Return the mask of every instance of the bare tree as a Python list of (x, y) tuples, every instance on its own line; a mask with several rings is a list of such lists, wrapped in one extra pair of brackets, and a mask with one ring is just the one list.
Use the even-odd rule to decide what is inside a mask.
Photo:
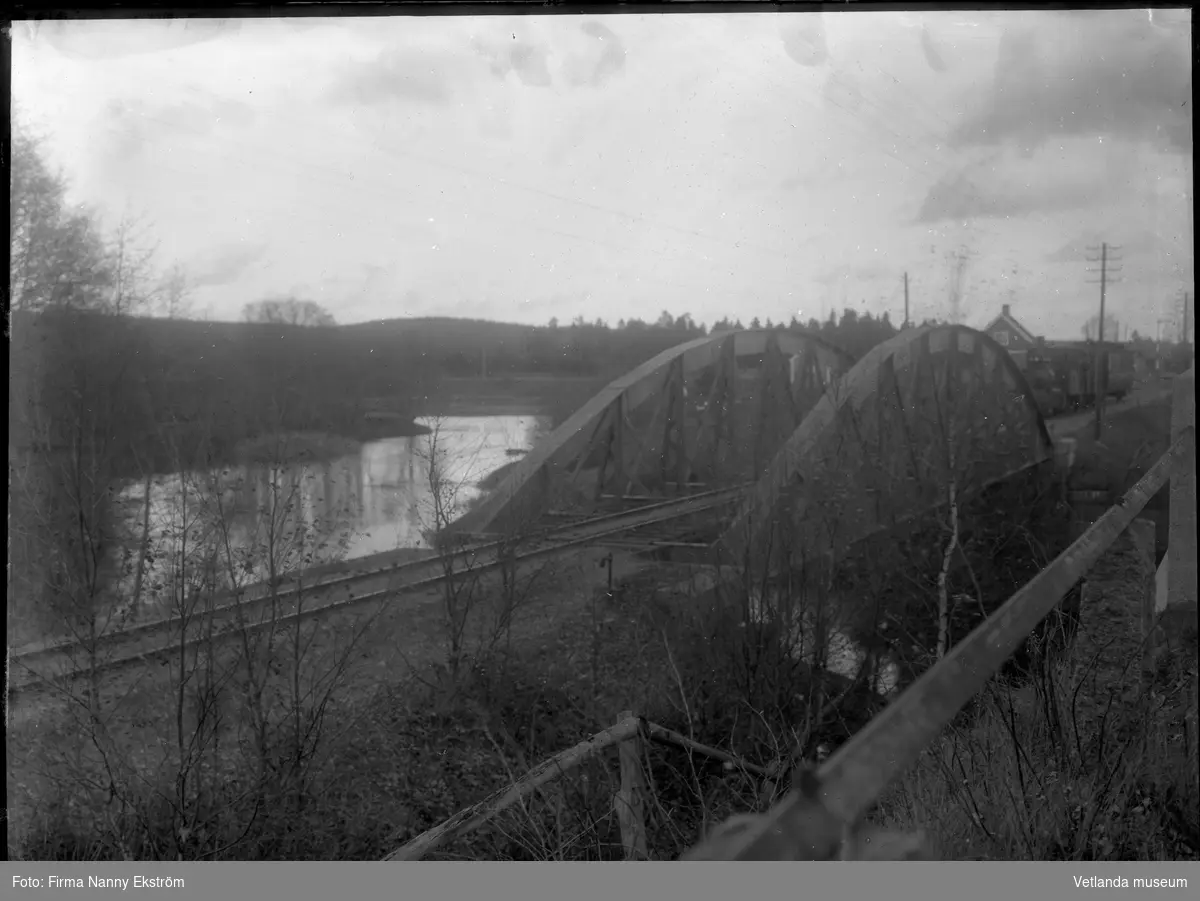
[[(271, 797), (285, 801), (288, 816), (302, 817), (315, 772), (331, 702), (347, 678), (352, 660), (377, 613), (353, 618), (330, 642), (331, 629), (303, 616), (313, 591), (306, 585), (305, 569), (314, 564), (343, 558), (349, 543), (344, 533), (346, 511), (313, 496), (318, 466), (297, 461), (286, 436), (281, 437), (260, 469), (262, 477), (254, 487), (244, 483), (245, 475), (237, 474), (232, 483), (221, 484), (221, 477), (213, 473), (209, 495), (221, 566), (238, 607), (238, 718), (246, 732), (253, 768), (264, 802)], [(246, 607), (248, 583), (265, 574), (266, 603), (254, 614)], [(256, 498), (240, 530), (228, 499), (249, 493)]]
[[(235, 467), (190, 473), (177, 446), (175, 467), (180, 473), (158, 500), (143, 564), (145, 588), (172, 623), (163, 667), (148, 666), (132, 681), (92, 674), (83, 693), (72, 687), (65, 691), (72, 738), (32, 765), (48, 779), (63, 780), (72, 797), (83, 800), (105, 854), (137, 859), (201, 859), (236, 853), (240, 858), (296, 856), (314, 780), (327, 759), (328, 716), (377, 613), (338, 618), (336, 623), (302, 616), (312, 600), (303, 570), (317, 559), (336, 559), (345, 552), (344, 522), (334, 501), (312, 497), (313, 483), (323, 481), (310, 465), (296, 464), (285, 436), (255, 470), (264, 477), (253, 484)], [(231, 630), (216, 631), (213, 611), (233, 601), (236, 614)], [(163, 724), (149, 745), (144, 736), (146, 722)], [(90, 669), (94, 661), (80, 659), (73, 665)], [(102, 785), (102, 795), (87, 790)]]
[[(454, 461), (444, 417), (434, 417), (425, 447), (418, 452), (429, 496), (420, 515), (426, 536), (442, 556), (442, 606), (447, 645), (446, 664), (452, 685), (456, 684), (464, 668), (472, 661), (490, 656), (502, 643), (508, 647), (515, 618), (536, 584), (552, 569), (549, 563), (528, 566), (523, 573), (518, 565), (519, 551), (528, 534), (517, 525), (501, 536), (495, 549), (498, 565), (499, 584), (491, 589), (483, 581), (475, 553), (461, 553), (470, 543), (470, 538), (451, 534), (447, 528), (463, 510), (470, 486), (480, 479), (479, 448), (458, 450), (461, 455)], [(492, 613), (489, 619), (481, 616), (486, 608)]]
[(265, 299), (247, 304), (243, 309), (243, 318), (248, 322), (280, 324), (313, 327), (330, 327), (336, 325), (336, 320), (324, 307), (314, 301), (285, 297), (286, 298)]
[(186, 270), (180, 264), (175, 264), (162, 276), (162, 284), (159, 292), (160, 300), (158, 311), (167, 318), (178, 319), (187, 317), (192, 313), (191, 288)]
[[(272, 594), (266, 620), (246, 621), (241, 647), (212, 633), (210, 612), (225, 587), (248, 581), (240, 560), (261, 558), (272, 575), (307, 565), (327, 537), (309, 515), (299, 536), (286, 523), (299, 486), (282, 476), (272, 479), (269, 501), (271, 526), (233, 542), (234, 519), (222, 508), (225, 487), (214, 473), (188, 472), (197, 452), (179, 441), (180, 424), (144, 417), (147, 386), (130, 377), (129, 361), (146, 350), (131, 312), (152, 312), (160, 300), (177, 313), (186, 301), (186, 281), (179, 269), (162, 278), (154, 270), (153, 255), (135, 219), (125, 218), (106, 247), (88, 214), (68, 215), (63, 204), (64, 183), (41, 163), (35, 142), (18, 131), (11, 241), (15, 307), (26, 315), (14, 325), (13, 377), (10, 381), (10, 635), (72, 638), (80, 652), (66, 662), (75, 676), (64, 683), (68, 741), (50, 747), (34, 762), (49, 785), (71, 773), (70, 802), (83, 804), (107, 843), (107, 852), (135, 859), (219, 855), (245, 836), (261, 813), (288, 792), (289, 811), (300, 810), (332, 693), (346, 671), (360, 628), (332, 649), (313, 650), (314, 628), (287, 614), (303, 610), (302, 585), (286, 599)], [(150, 595), (174, 625), (169, 668), (149, 667), (130, 681), (102, 675), (103, 638)], [(137, 451), (141, 442), (161, 438), (180, 474), (152, 510), (152, 462)], [(238, 732), (247, 724), (250, 783), (235, 777), (222, 746), (223, 723)], [(122, 499), (131, 463), (145, 490), (138, 516), (126, 516)], [(168, 723), (151, 744), (129, 737), (132, 722)], [(188, 433), (192, 441), (211, 443), (211, 420)], [(51, 727), (51, 714), (39, 715), (39, 725)], [(246, 687), (239, 704), (231, 686)]]
[(14, 121), (12, 148), (10, 203), (10, 286), (13, 310), (37, 312), (52, 309), (99, 309), (111, 282), (111, 273), (107, 265), (104, 245), (94, 215), (88, 210), (71, 210), (66, 203), (66, 181), (62, 175), (51, 171), (41, 153), (40, 142), (26, 126)]
[(111, 284), (108, 301), (108, 311), (116, 315), (134, 315), (147, 312), (158, 298), (161, 288), (153, 268), (158, 248), (148, 234), (149, 226), (143, 217), (127, 212), (117, 222), (108, 243), (108, 267), (111, 274)]
[(447, 528), (457, 517), (466, 480), (453, 478), (450, 469), (451, 461), (447, 443), (445, 422), (442, 417), (435, 417), (425, 447), (419, 452), (429, 495), (425, 510), (419, 513), (432, 544), (443, 556), (442, 602), (447, 644), (447, 665), (452, 685), (457, 682), (466, 657), (466, 629), (473, 598), (478, 588), (478, 576), (470, 571), (472, 561), (455, 553), (464, 545), (463, 541), (446, 541)]

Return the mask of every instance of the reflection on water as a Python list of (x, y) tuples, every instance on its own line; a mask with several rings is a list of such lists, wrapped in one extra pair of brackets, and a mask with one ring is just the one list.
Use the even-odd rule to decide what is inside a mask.
[[(360, 468), (361, 509), (357, 527), (365, 533), (356, 539), (354, 557), (406, 547), (429, 547), (422, 534), (434, 525), (434, 481), (441, 486), (440, 495), (451, 518), (461, 514), (469, 502), (482, 495), (477, 483), (512, 459), (506, 451), (529, 448), (545, 428), (536, 416), (499, 416), (495, 417), (444, 417), (437, 421), (418, 420), (435, 431), (433, 435), (381, 440), (364, 445), (360, 456), (343, 458), (331, 465)], [(439, 462), (431, 475), (431, 458)]]
[[(429, 547), (424, 535), (435, 523), (434, 486), (439, 486), (443, 506), (452, 518), (483, 493), (477, 483), (514, 458), (508, 451), (528, 448), (548, 429), (544, 419), (532, 416), (493, 416), (489, 417), (444, 417), (419, 421), (433, 430), (433, 435), (385, 439), (364, 444), (355, 454), (279, 467), (263, 465), (234, 466), (211, 474), (186, 473), (155, 478), (151, 484), (149, 514), (151, 543), (144, 594), (148, 602), (165, 590), (183, 556), (191, 555), (193, 570), (198, 551), (216, 562), (214, 569), (227, 573), (229, 558), (233, 558), (241, 581), (254, 581), (267, 576), (267, 548), (273, 548), (277, 572), (400, 549)], [(134, 483), (121, 492), (129, 534), (140, 537), (145, 511), (143, 485)], [(222, 584), (229, 584), (228, 575), (216, 577)], [(132, 588), (132, 567), (127, 579)], [(230, 552), (223, 551), (227, 538)]]

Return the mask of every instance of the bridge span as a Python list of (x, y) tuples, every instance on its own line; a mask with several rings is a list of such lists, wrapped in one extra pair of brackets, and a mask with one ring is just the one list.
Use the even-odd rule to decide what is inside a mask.
[(1009, 355), (987, 335), (961, 325), (912, 328), (879, 345), (857, 362), (812, 334), (762, 330), (717, 334), (669, 349), (609, 385), (533, 449), (485, 501), (448, 530), (459, 541), (519, 535), (582, 517), (702, 491), (741, 488), (740, 502), (700, 516), (667, 521), (604, 539), (625, 546), (686, 549), (688, 558), (714, 563), (742, 563), (772, 547), (833, 552), (918, 514), (972, 493), (1053, 459), (1053, 443), (1029, 386)]
[(538, 444), (484, 502), (457, 521), (448, 531), (457, 536), (516, 534), (527, 530), (550, 513), (579, 513), (651, 499), (746, 484), (752, 482), (829, 388), (853, 366), (853, 358), (816, 336), (767, 330), (718, 333), (670, 348), (611, 383)]

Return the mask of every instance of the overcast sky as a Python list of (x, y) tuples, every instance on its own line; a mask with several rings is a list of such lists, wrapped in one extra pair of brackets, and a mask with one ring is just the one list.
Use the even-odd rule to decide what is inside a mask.
[(910, 273), (913, 318), (948, 314), (953, 284), (962, 280), (962, 321), (981, 326), (1007, 301), (1030, 330), (1072, 338), (1098, 306), (1098, 286), (1088, 283), (1086, 246), (1103, 240), (1122, 245), (1123, 272), (1108, 296), (1114, 317), (1151, 334), (1176, 290), (1192, 287), (1190, 11), (909, 12), (131, 21), (16, 23), (12, 89), (18, 114), (46, 137), (48, 154), (72, 182), (75, 197), (113, 219), (128, 209), (153, 222), (164, 262), (181, 262), (191, 275), (197, 307), (215, 319), (236, 319), (244, 302), (289, 293), (321, 301), (341, 322), (420, 315), (474, 316), (524, 322), (691, 313), (695, 318), (820, 316), (848, 304), (903, 318), (902, 273)]

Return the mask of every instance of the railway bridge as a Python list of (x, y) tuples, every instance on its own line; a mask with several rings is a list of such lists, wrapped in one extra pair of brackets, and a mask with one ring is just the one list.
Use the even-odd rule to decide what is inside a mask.
[[(795, 573), (797, 559), (834, 558), (864, 539), (1054, 459), (1051, 440), (1029, 387), (1009, 356), (987, 336), (959, 325), (905, 330), (856, 362), (815, 335), (763, 330), (719, 333), (668, 349), (607, 386), (521, 460), (493, 493), (438, 535), (440, 553), (403, 564), (372, 565), (332, 574), (293, 573), (279, 584), (244, 585), (205, 615), (209, 623), (243, 622), (254, 608), (253, 628), (275, 627), (280, 617), (297, 620), (444, 584), (468, 572), (480, 574), (589, 545), (629, 547), (673, 560), (775, 575)], [(134, 666), (177, 649), (180, 634), (197, 647), (207, 640), (200, 620), (169, 617), (111, 631), (102, 637), (110, 657), (105, 669)], [(23, 650), (13, 661), (37, 685), (45, 673), (65, 667), (78, 648), (71, 641)]]
[[(464, 541), (544, 532), (578, 519), (659, 504), (663, 516), (620, 533), (609, 532), (603, 541), (717, 565), (770, 557), (771, 547), (830, 554), (948, 501), (948, 488), (962, 498), (1053, 459), (1053, 444), (1028, 383), (1007, 353), (987, 335), (961, 325), (912, 328), (879, 345), (857, 362), (813, 334), (763, 330), (719, 333), (671, 348), (613, 382), (531, 450), (489, 497), (453, 525), (446, 536)], [(691, 495), (696, 503), (663, 503)]]

